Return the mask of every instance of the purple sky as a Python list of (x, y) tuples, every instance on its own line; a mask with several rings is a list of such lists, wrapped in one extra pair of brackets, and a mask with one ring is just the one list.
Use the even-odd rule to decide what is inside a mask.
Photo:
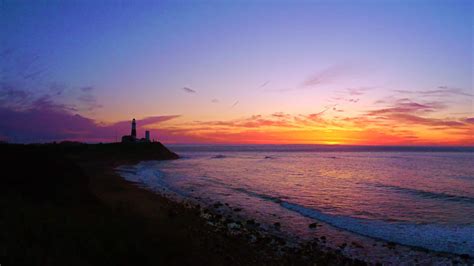
[[(271, 142), (348, 143), (359, 143), (365, 135), (354, 135), (360, 126), (346, 122), (371, 116), (367, 122), (379, 131), (394, 131), (389, 137), (401, 143), (435, 143), (454, 131), (463, 137), (454, 137), (450, 143), (470, 143), (466, 135), (471, 129), (469, 121), (473, 118), (472, 25), (472, 1), (162, 1), (129, 1), (121, 2), (99, 1), (7, 1), (0, 6), (2, 26), (1, 33), (0, 135), (10, 141), (27, 142), (71, 138), (89, 141), (111, 141), (128, 131), (127, 122), (134, 117), (144, 121), (138, 126), (158, 129), (155, 137), (172, 142), (219, 142), (224, 138), (242, 133), (258, 142)], [(249, 131), (241, 125), (253, 117), (261, 116), (268, 120), (274, 119), (277, 112), (291, 116), (291, 125), (301, 127), (299, 139), (285, 138), (289, 131), (279, 122), (263, 123)], [(324, 124), (303, 123), (298, 119), (323, 112)], [(432, 106), (431, 110), (395, 109), (401, 104)], [(321, 128), (338, 131), (334, 140), (320, 134)], [(453, 127), (437, 129), (443, 131), (438, 136), (428, 133), (441, 124)], [(217, 125), (221, 122), (235, 125), (224, 129)], [(381, 117), (380, 110), (392, 110)], [(246, 141), (235, 137), (232, 142)], [(343, 130), (355, 132), (346, 136)], [(388, 127), (400, 123), (400, 128)]]

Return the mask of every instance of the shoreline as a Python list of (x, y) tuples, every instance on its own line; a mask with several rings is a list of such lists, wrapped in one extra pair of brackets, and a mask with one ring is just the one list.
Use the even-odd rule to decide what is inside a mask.
[[(471, 264), (474, 262), (473, 258), (468, 256), (431, 250), (415, 246), (404, 245), (384, 240), (362, 235), (335, 227), (325, 222), (315, 219), (307, 219), (307, 225), (315, 224), (318, 229), (314, 231), (316, 236), (312, 239), (304, 239), (296, 237), (288, 232), (283, 232), (284, 228), (284, 222), (277, 221), (277, 229), (271, 224), (267, 223), (265, 229), (259, 226), (254, 226), (257, 222), (255, 216), (244, 214), (239, 207), (237, 212), (226, 202), (216, 202), (207, 205), (200, 215), (210, 224), (215, 227), (233, 232), (233, 234), (240, 234), (244, 235), (249, 234), (247, 221), (251, 221), (251, 227), (253, 230), (248, 238), (252, 242), (253, 235), (265, 235), (265, 237), (276, 238), (275, 242), (281, 242), (283, 248), (292, 247), (296, 247), (301, 250), (308, 249), (309, 246), (317, 247), (320, 251), (331, 252), (352, 260), (359, 262), (363, 261), (370, 264), (384, 263), (394, 264), (407, 263), (448, 264), (452, 263)], [(167, 193), (163, 190), (155, 188), (151, 189), (144, 184), (139, 182), (133, 182), (133, 184), (145, 190), (151, 191), (171, 200), (180, 202), (186, 205), (191, 204), (195, 204), (203, 205), (203, 202), (190, 198), (186, 199), (180, 196), (172, 196), (173, 192)], [(122, 175), (122, 178), (126, 179), (126, 177)]]
[[(232, 258), (227, 263), (242, 265), (262, 264), (267, 265), (286, 265), (290, 264), (309, 265), (316, 263), (321, 263), (325, 265), (365, 265), (363, 261), (348, 258), (342, 255), (336, 250), (331, 250), (319, 245), (318, 241), (305, 243), (302, 247), (296, 243), (289, 243), (283, 238), (261, 230), (256, 222), (251, 219), (246, 222), (240, 221), (232, 217), (216, 213), (211, 210), (185, 200), (180, 202), (165, 195), (154, 192), (142, 187), (137, 183), (128, 181), (116, 173), (116, 167), (125, 165), (116, 163), (106, 168), (107, 175), (114, 178), (117, 184), (121, 183), (131, 194), (139, 193), (144, 195), (140, 198), (134, 197), (134, 206), (141, 205), (140, 214), (147, 219), (153, 219), (156, 214), (151, 214), (157, 207), (159, 213), (168, 207), (167, 214), (160, 213), (161, 218), (172, 220), (183, 218), (189, 227), (193, 227), (193, 238), (199, 238), (209, 240), (223, 249), (222, 253), (226, 253), (225, 259)], [(217, 250), (207, 250), (212, 252), (216, 251), (219, 258), (221, 251)], [(242, 251), (247, 257), (240, 257)], [(127, 161), (126, 165), (131, 164)]]
[[(328, 225), (324, 223), (317, 230), (324, 234), (308, 241), (292, 241), (285, 237), (285, 220), (278, 226), (282, 235), (275, 235), (265, 230), (257, 223), (264, 223), (244, 214), (246, 210), (235, 211), (235, 206), (227, 206), (225, 201), (212, 207), (184, 201), (179, 202), (163, 194), (159, 194), (136, 183), (125, 180), (115, 169), (120, 166), (137, 164), (143, 161), (176, 159), (180, 157), (159, 143), (150, 145), (94, 144), (1, 145), (4, 153), (0, 154), (0, 158), (5, 164), (5, 173), (0, 180), (0, 223), (5, 229), (0, 232), (0, 238), (4, 244), (0, 244), (0, 263), (16, 265), (105, 265), (224, 265), (365, 265), (366, 261), (374, 265), (384, 260), (368, 260), (375, 247), (367, 246), (362, 249), (356, 246), (365, 242), (351, 243), (343, 231), (340, 235), (341, 243), (330, 246), (325, 245), (333, 240)], [(411, 252), (412, 248), (396, 245), (393, 252)], [(461, 259), (451, 261), (467, 265), (473, 258)], [(232, 209), (235, 215), (224, 212), (220, 213), (214, 209)], [(347, 253), (353, 247), (359, 255), (354, 257)], [(436, 256), (440, 253), (430, 253), (429, 256)]]
[(281, 246), (281, 241), (268, 237), (257, 237), (256, 243), (251, 243), (242, 235), (236, 235), (210, 225), (201, 216), (201, 211), (193, 206), (177, 203), (125, 180), (114, 171), (118, 165), (138, 163), (145, 160), (174, 159), (178, 156), (157, 143), (150, 146), (107, 144), (90, 145), (86, 144), (74, 145), (51, 144), (45, 145), (3, 145), (4, 152), (0, 159), (5, 162), (6, 174), (0, 180), (0, 222), (5, 228), (0, 234), (0, 238), (5, 245), (0, 245), (0, 263), (16, 265), (154, 265), (158, 264), (171, 265), (311, 265), (315, 263), (325, 265), (363, 265), (363, 262), (347, 258), (341, 254), (320, 250), (318, 246), (309, 246), (305, 249), (287, 249), (284, 253), (274, 249)]

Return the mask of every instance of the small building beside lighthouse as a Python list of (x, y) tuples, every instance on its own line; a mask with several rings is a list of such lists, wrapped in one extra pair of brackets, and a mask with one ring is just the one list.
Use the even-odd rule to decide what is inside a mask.
[(148, 131), (145, 131), (145, 140), (148, 142), (150, 142), (150, 131), (146, 130)]

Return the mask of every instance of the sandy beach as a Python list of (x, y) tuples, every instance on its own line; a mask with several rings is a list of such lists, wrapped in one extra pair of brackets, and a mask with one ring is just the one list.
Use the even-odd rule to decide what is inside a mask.
[[(2, 161), (6, 167), (6, 175), (2, 178), (1, 195), (1, 222), (4, 229), (1, 234), (0, 257), (3, 264), (25, 265), (29, 264), (44, 265), (155, 265), (159, 264), (172, 265), (332, 265), (364, 264), (363, 262), (346, 258), (335, 251), (322, 250), (317, 241), (302, 246), (288, 247), (283, 239), (260, 234), (256, 225), (251, 221), (241, 224), (231, 221), (195, 206), (177, 203), (128, 182), (116, 174), (115, 168), (120, 165), (137, 163), (143, 160), (174, 159), (178, 157), (157, 142), (149, 146), (121, 146), (116, 144), (80, 145), (73, 144), (29, 145), (3, 145)], [(230, 228), (241, 227), (238, 234)]]

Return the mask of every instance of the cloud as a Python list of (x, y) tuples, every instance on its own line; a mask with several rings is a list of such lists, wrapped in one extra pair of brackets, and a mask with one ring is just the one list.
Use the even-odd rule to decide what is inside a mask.
[(304, 116), (308, 119), (312, 121), (322, 121), (321, 117), (322, 117), (324, 113), (332, 108), (335, 108), (336, 105), (332, 105), (334, 106), (326, 106), (324, 110), (317, 113), (314, 113)]
[[(336, 142), (355, 144), (387, 144), (385, 145), (434, 143), (457, 144), (469, 143), (474, 123), (474, 118), (447, 119), (439, 118), (423, 117), (424, 111), (418, 115), (397, 108), (387, 112), (335, 119), (328, 111), (339, 112), (335, 105), (325, 106), (322, 111), (306, 114), (293, 114), (278, 112), (265, 115), (258, 114), (236, 119), (226, 120), (183, 122), (179, 121), (177, 115), (147, 117), (142, 119), (136, 119), (140, 137), (145, 130), (150, 130), (153, 138), (169, 143), (305, 143), (313, 141), (317, 143)], [(44, 99), (33, 108), (22, 110), (14, 110), (6, 108), (0, 108), (0, 135), (12, 141), (23, 142), (39, 142), (59, 140), (73, 140), (95, 142), (107, 142), (119, 140), (122, 135), (129, 134), (130, 126), (130, 120), (122, 121), (110, 124), (104, 124), (55, 105)], [(450, 138), (434, 139), (422, 135), (414, 128), (440, 129), (436, 132), (449, 134)], [(426, 103), (410, 103), (406, 100), (401, 100), (402, 106), (411, 110), (430, 108)]]
[[(373, 125), (363, 129), (359, 127), (355, 130), (348, 127), (352, 121), (350, 121), (344, 125), (338, 125), (332, 121), (329, 121), (323, 118), (321, 112), (304, 115), (294, 115), (280, 112), (267, 115), (255, 115), (244, 118), (224, 121), (196, 121), (192, 124), (180, 125), (176, 124), (171, 127), (163, 127), (174, 135), (193, 140), (190, 142), (213, 143), (308, 143), (312, 142), (319, 143), (332, 143), (336, 142), (358, 144), (374, 144), (395, 145), (403, 143), (406, 144), (418, 144), (426, 142), (410, 130), (391, 128), (374, 128)], [(360, 118), (359, 121), (366, 123), (368, 120)]]
[(94, 90), (95, 90), (95, 88), (91, 86), (84, 86), (86, 87), (82, 87), (79, 89), (83, 92), (90, 92)]
[(211, 103), (219, 103), (219, 100), (217, 99), (213, 99), (212, 98)]
[(474, 129), (474, 118), (466, 117), (449, 118), (442, 115), (447, 107), (442, 102), (428, 101), (417, 101), (407, 98), (388, 98), (383, 101), (384, 107), (353, 116), (342, 116), (354, 114), (337, 108), (337, 104), (325, 106), (323, 110), (307, 114), (293, 114), (281, 112), (271, 113), (267, 115), (259, 114), (231, 120), (199, 121), (181, 123), (173, 121), (162, 126), (161, 130), (167, 132), (167, 141), (176, 142), (185, 139), (189, 142), (220, 143), (339, 143), (347, 144), (414, 145), (473, 145), (472, 133)]
[[(415, 102), (407, 98), (401, 98), (403, 99), (398, 99), (393, 102), (389, 107), (373, 110), (367, 112), (368, 115), (378, 115), (398, 113), (427, 113), (434, 112), (441, 109), (445, 107), (442, 103), (438, 102), (434, 102), (424, 103), (423, 104)], [(383, 101), (378, 103), (384, 103)]]
[(89, 103), (97, 101), (94, 99), (96, 98), (91, 95), (87, 95), (89, 94), (85, 95), (82, 95), (78, 97), (78, 100), (82, 102)]
[(46, 71), (41, 65), (38, 55), (31, 56), (19, 55), (13, 51), (8, 53), (1, 53), (1, 60), (4, 60), (6, 67), (1, 69), (2, 78), (0, 81), (0, 106), (14, 110), (43, 109), (54, 109), (66, 111), (90, 111), (103, 107), (97, 101), (92, 92), (96, 89), (91, 86), (80, 87), (79, 89), (69, 90), (66, 85), (46, 80), (32, 80), (32, 76)]
[(36, 70), (38, 71), (34, 71), (26, 73), (23, 74), (23, 78), (26, 79), (35, 80), (42, 76), (46, 71), (44, 70)]
[[(299, 90), (311, 89), (318, 86), (332, 83), (357, 75), (362, 72), (360, 68), (356, 68), (351, 65), (348, 64), (344, 65), (334, 65), (321, 70), (313, 74), (303, 81), (300, 85), (293, 88), (271, 89), (266, 89), (266, 91), (275, 92), (286, 92), (290, 91)], [(357, 93), (361, 91), (369, 89), (370, 88), (361, 88), (359, 89), (346, 89), (348, 90), (352, 90), (353, 93)], [(267, 85), (270, 81), (267, 81), (258, 88), (261, 88)], [(358, 93), (353, 95), (359, 95)]]
[(103, 105), (99, 104), (96, 99), (95, 96), (88, 94), (84, 94), (86, 95), (82, 95), (77, 98), (78, 100), (81, 104), (82, 110), (88, 111), (92, 111), (103, 107)]
[(280, 92), (278, 93), (293, 91), (297, 90), (310, 89), (310, 88), (306, 87), (308, 88), (291, 88), (275, 89), (266, 89), (263, 91), (274, 92)]
[(435, 89), (429, 90), (416, 90), (412, 91), (408, 90), (394, 90), (395, 92), (403, 94), (416, 94), (422, 96), (444, 97), (449, 96), (455, 95), (462, 96), (471, 97), (474, 95), (473, 94), (465, 92), (463, 89), (444, 86), (440, 86)]
[[(9, 141), (26, 143), (35, 142), (45, 142), (67, 140), (87, 141), (92, 142), (106, 141), (108, 142), (113, 141), (125, 134), (129, 134), (130, 126), (131, 121), (121, 121), (111, 124), (101, 124), (94, 120), (72, 112), (63, 108), (46, 103), (47, 104), (39, 104), (32, 108), (21, 110), (13, 110), (8, 108), (0, 107), (0, 135)], [(144, 128), (179, 117), (180, 116), (155, 116), (137, 120), (138, 129), (144, 130)]]
[(351, 96), (360, 96), (365, 94), (365, 92), (371, 90), (372, 88), (363, 87), (361, 88), (346, 88), (344, 92)]
[[(4, 63), (0, 69), (0, 138), (14, 142), (45, 142), (65, 140), (73, 140), (94, 142), (103, 141), (114, 141), (122, 135), (129, 134), (130, 126), (130, 121), (121, 121), (110, 124), (100, 123), (77, 112), (91, 111), (102, 106), (92, 93), (97, 89), (91, 86), (87, 86), (68, 90), (66, 85), (44, 80), (39, 81), (38, 78), (43, 78), (45, 70), (39, 68), (38, 57), (23, 57), (15, 58), (15, 52), (3, 50), (0, 54), (0, 60)], [(158, 124), (179, 117), (171, 114), (171, 116), (155, 116), (137, 120), (139, 130), (150, 127), (153, 133), (165, 137), (170, 132), (165, 130), (157, 130), (153, 128)]]
[[(343, 90), (337, 91), (336, 92), (336, 97), (329, 98), (331, 102), (337, 102), (341, 103), (344, 102), (353, 103), (357, 103), (360, 101), (360, 96), (361, 96), (367, 93), (365, 92), (374, 89), (370, 87), (362, 87), (358, 88), (347, 88)], [(359, 96), (359, 97), (355, 97), (355, 96)]]
[(299, 126), (294, 123), (293, 116), (281, 112), (279, 113), (275, 113), (268, 116), (258, 115), (253, 115), (249, 117), (224, 121), (223, 120), (211, 121), (196, 121), (192, 126), (194, 130), (198, 129), (209, 128), (223, 130), (232, 130), (240, 128), (266, 128), (270, 127), (285, 128), (294, 128)]
[(184, 92), (189, 93), (196, 93), (196, 91), (192, 89), (187, 87), (182, 87), (184, 88), (181, 88)]
[(53, 83), (50, 85), (43, 88), (33, 89), (37, 87), (28, 87), (31, 89), (25, 89), (22, 84), (13, 81), (11, 82), (0, 82), (0, 107), (9, 108), (15, 110), (38, 109), (57, 109), (71, 111), (92, 111), (102, 107), (102, 105), (98, 103), (94, 95), (90, 93), (92, 89), (82, 90), (81, 88), (81, 94), (77, 96), (70, 93), (64, 95), (65, 87), (66, 86)]
[(229, 120), (203, 121), (196, 121), (191, 124), (187, 123), (186, 125), (193, 130), (223, 130), (227, 131), (229, 130), (250, 129), (248, 128), (266, 130), (270, 128), (277, 129), (294, 129), (306, 127), (318, 127), (328, 125), (335, 125), (335, 123), (322, 118), (325, 112), (335, 107), (335, 105), (331, 106), (328, 106), (323, 110), (317, 113), (293, 115), (288, 113), (280, 112), (274, 113), (267, 115), (254, 115), (242, 118)]
[(67, 87), (67, 86), (61, 84), (55, 83), (53, 83), (49, 85), (48, 90), (50, 93), (56, 96), (60, 96), (66, 91)]
[(0, 53), (0, 59), (2, 62), (2, 69), (1, 67), (0, 72), (3, 81), (8, 80), (21, 80), (24, 82), (33, 82), (37, 83), (42, 81), (42, 79), (48, 75), (48, 68), (40, 61), (40, 57), (36, 54), (32, 53), (20, 53), (17, 49), (5, 48)]
[(462, 122), (458, 121), (439, 119), (430, 118), (426, 118), (409, 114), (398, 113), (394, 114), (389, 114), (388, 119), (396, 121), (399, 123), (411, 124), (418, 125), (423, 125), (433, 127), (464, 127), (466, 124)]
[(373, 103), (376, 104), (384, 104), (388, 102), (385, 100), (377, 100)]
[(59, 110), (45, 108), (41, 109), (13, 110), (6, 108), (0, 108), (0, 135), (6, 137), (8, 141), (25, 142), (38, 142), (49, 141), (55, 139), (62, 139), (68, 137), (74, 136), (79, 133), (84, 131), (89, 125), (93, 125), (92, 121), (79, 115), (72, 115), (68, 113), (64, 113)]
[(339, 80), (347, 77), (352, 76), (358, 72), (355, 68), (349, 65), (335, 65), (330, 67), (329, 67), (318, 72), (309, 77), (302, 83), (302, 87), (313, 87), (326, 84), (332, 83)]
[[(153, 116), (147, 117), (140, 119), (136, 119), (137, 127), (137, 132), (142, 132), (141, 135), (143, 136), (145, 130), (149, 130), (154, 138), (158, 139), (162, 137), (170, 135), (171, 130), (162, 128), (160, 124), (164, 122), (179, 118), (181, 115), (165, 115), (161, 116)], [(114, 123), (102, 128), (102, 130), (106, 130), (106, 132), (112, 132), (110, 131), (118, 132), (120, 136), (124, 134), (129, 134), (130, 130), (131, 121), (126, 119), (125, 121), (121, 121)], [(181, 137), (175, 134), (176, 140)]]
[(30, 92), (10, 86), (7, 84), (2, 83), (1, 85), (0, 83), (0, 106), (21, 106), (26, 104), (29, 103), (30, 97)]
[(45, 94), (36, 99), (31, 102), (28, 108), (30, 109), (43, 110), (50, 110), (65, 111), (69, 112), (70, 111), (77, 111), (76, 107), (72, 105), (56, 102), (49, 94)]
[[(448, 110), (447, 102), (436, 98), (428, 98), (428, 96), (473, 96), (463, 90), (441, 86), (433, 90), (405, 91), (396, 91), (407, 94), (402, 98), (390, 97), (379, 100), (373, 108), (362, 113), (344, 112), (337, 108), (337, 104), (325, 106), (303, 114), (293, 114), (281, 112), (266, 114), (260, 114), (234, 119), (210, 121), (181, 121), (177, 115), (153, 116), (137, 120), (139, 136), (142, 136), (145, 129), (151, 131), (152, 137), (166, 142), (183, 143), (209, 142), (232, 143), (319, 143), (334, 142), (350, 144), (473, 144), (474, 120), (472, 112), (448, 117), (444, 115)], [(83, 111), (89, 111), (102, 107), (93, 94), (97, 89), (90, 86), (66, 90), (68, 86), (47, 82), (42, 84), (49, 84), (44, 87), (37, 87), (38, 82), (31, 82), (31, 77), (23, 74), (35, 71), (29, 71), (16, 76), (24, 80), (0, 79), (0, 136), (11, 141), (24, 142), (41, 142), (59, 140), (73, 140), (93, 142), (106, 142), (119, 140), (122, 135), (129, 134), (130, 124), (129, 119), (109, 124), (104, 124), (85, 115)], [(354, 70), (349, 67), (332, 67), (315, 74), (303, 83), (303, 86), (296, 89), (310, 89), (317, 86), (334, 82), (354, 74)], [(356, 104), (369, 88), (347, 88), (333, 99)], [(192, 89), (185, 87), (181, 89), (187, 93), (197, 93)], [(229, 108), (239, 105), (238, 99)], [(264, 82), (261, 87), (267, 86), (269, 82)], [(216, 104), (217, 98), (210, 101)], [(26, 61), (25, 66), (32, 66)]]
[(91, 86), (88, 86), (80, 88), (80, 91), (83, 93), (77, 97), (80, 106), (79, 110), (84, 111), (90, 112), (103, 107), (101, 104), (99, 104), (96, 98), (92, 93), (96, 88)]
[[(407, 125), (416, 126), (423, 126), (431, 128), (438, 128), (440, 127), (456, 129), (454, 128), (460, 128), (468, 130), (468, 119), (459, 118), (461, 119), (456, 119), (442, 118), (436, 113), (446, 108), (445, 104), (438, 102), (426, 102), (422, 103), (413, 101), (408, 98), (402, 98), (400, 99), (389, 99), (390, 104), (386, 107), (368, 111), (366, 113), (366, 118), (373, 120), (367, 123), (369, 124), (383, 126), (394, 128)], [(386, 101), (377, 101), (380, 103), (387, 103), (387, 99)], [(438, 116), (435, 118), (432, 116)]]
[(258, 87), (259, 89), (264, 87), (268, 85), (270, 82), (271, 81), (267, 81), (265, 82)]
[(466, 118), (464, 121), (465, 123), (474, 124), (474, 117), (469, 117), (471, 118)]
[(292, 115), (281, 112), (275, 112), (277, 113), (273, 113), (271, 116), (278, 118), (290, 118), (291, 116)]

